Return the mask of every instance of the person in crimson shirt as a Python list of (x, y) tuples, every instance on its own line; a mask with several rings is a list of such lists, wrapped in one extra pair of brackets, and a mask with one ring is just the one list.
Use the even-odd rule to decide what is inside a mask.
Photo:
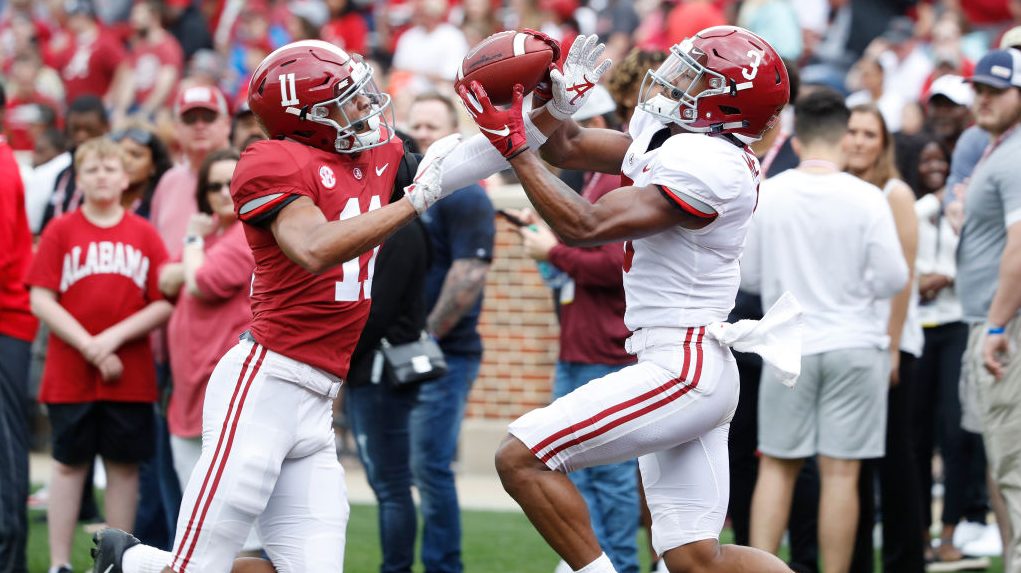
[(365, 53), (368, 31), (368, 27), (365, 17), (350, 0), (326, 0), (330, 15), (330, 20), (321, 30), (322, 39), (332, 43), (343, 49), (359, 53)]
[(135, 4), (131, 11), (132, 34), (129, 41), (130, 49), (125, 60), (120, 64), (112, 90), (113, 110), (113, 124), (118, 125), (128, 114), (136, 114), (146, 119), (151, 118), (168, 103), (183, 69), (183, 52), (176, 38), (163, 28), (160, 19), (162, 1), (146, 0)]
[(39, 400), (47, 405), (53, 430), (53, 467), (48, 518), (51, 567), (70, 567), (71, 547), (84, 482), (91, 462), (98, 453), (104, 460), (108, 482), (105, 509), (107, 522), (126, 528), (133, 528), (138, 490), (138, 464), (152, 455), (154, 441), (152, 408), (156, 397), (155, 371), (147, 333), (168, 319), (172, 308), (157, 288), (157, 271), (168, 256), (160, 238), (151, 224), (121, 207), (120, 196), (128, 184), (121, 148), (111, 140), (99, 137), (80, 145), (76, 152), (76, 177), (85, 199), (81, 209), (52, 221), (41, 237), (38, 252), (27, 277), (33, 313), (51, 329)]
[(96, 18), (91, 0), (69, 0), (65, 5), (66, 19), (66, 34), (55, 34), (43, 53), (44, 61), (59, 72), (65, 88), (65, 103), (74, 102), (79, 96), (92, 94), (106, 99), (119, 64), (124, 59), (125, 53), (116, 35), (100, 26)]
[[(28, 530), (26, 507), (29, 485), (28, 454), (29, 439), (28, 426), (28, 376), (31, 344), (37, 330), (37, 321), (30, 311), (28, 292), (23, 282), (32, 258), (32, 238), (25, 207), (24, 187), (12, 149), (0, 135), (0, 244), (4, 246), (0, 251), (0, 443), (5, 444), (0, 449), (0, 571), (26, 571), (26, 545)], [(5, 93), (0, 85), (0, 124), (2, 124)]]

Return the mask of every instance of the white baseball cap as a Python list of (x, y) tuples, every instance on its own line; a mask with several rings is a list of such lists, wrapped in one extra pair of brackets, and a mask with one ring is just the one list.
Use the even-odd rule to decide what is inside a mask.
[(971, 106), (974, 98), (974, 92), (970, 84), (962, 77), (958, 75), (949, 74), (938, 77), (931, 85), (928, 100), (930, 103), (935, 96), (942, 96), (959, 106)]

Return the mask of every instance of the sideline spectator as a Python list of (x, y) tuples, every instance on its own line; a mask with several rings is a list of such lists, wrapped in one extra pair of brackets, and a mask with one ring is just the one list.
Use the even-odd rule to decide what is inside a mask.
[(239, 152), (243, 152), (250, 144), (267, 138), (257, 118), (251, 110), (247, 101), (243, 101), (235, 112), (232, 120), (230, 136), (231, 146)]
[[(428, 571), (458, 571), (462, 570), (460, 511), (452, 466), (468, 395), (480, 369), (483, 347), (477, 328), (482, 305), (482, 294), (492, 259), (495, 233), (495, 211), (489, 198), (481, 186), (475, 184), (461, 189), (421, 215), (433, 249), (425, 287), (428, 314), (427, 331), (439, 341), (449, 370), (443, 377), (421, 383), (411, 414), (411, 464), (414, 482), (422, 498), (423, 528), (421, 559)], [(457, 112), (452, 101), (444, 96), (424, 94), (417, 98), (410, 111), (411, 134), (423, 152), (439, 138), (457, 130)]]
[[(957, 569), (983, 569), (989, 566), (989, 559), (966, 559), (953, 540), (958, 523), (963, 519), (985, 521), (985, 515), (976, 516), (968, 511), (968, 490), (981, 484), (972, 484), (970, 469), (978, 458), (983, 458), (981, 436), (961, 428), (961, 408), (959, 393), (961, 362), (966, 346), (968, 329), (962, 318), (961, 305), (954, 288), (956, 272), (955, 256), (958, 239), (942, 212), (942, 198), (949, 169), (950, 152), (940, 137), (928, 136), (919, 143), (920, 150), (914, 164), (917, 175), (915, 212), (919, 222), (919, 237), (916, 267), (920, 294), (919, 319), (924, 328), (925, 344), (916, 375), (916, 398), (910, 426), (916, 431), (915, 447), (922, 507), (924, 516), (923, 527), (927, 562), (935, 561)], [(944, 492), (940, 534), (935, 544), (931, 543), (933, 473), (930, 462), (937, 442), (942, 459)]]
[(101, 27), (96, 19), (94, 6), (91, 0), (70, 0), (64, 4), (67, 19), (66, 24), (67, 31), (71, 36), (68, 48), (60, 53), (51, 53), (49, 63), (60, 72), (64, 83), (66, 100), (69, 104), (84, 95), (94, 95), (107, 100), (118, 65), (124, 58), (125, 52), (117, 38), (109, 31)]
[(906, 283), (908, 274), (890, 211), (878, 189), (841, 171), (844, 155), (841, 146), (849, 114), (838, 92), (821, 88), (798, 100), (795, 110), (795, 149), (801, 159), (800, 166), (765, 181), (742, 261), (742, 285), (748, 291), (761, 293), (763, 307), (770, 307), (786, 290), (792, 293), (802, 305), (805, 325), (802, 346), (802, 372), (797, 386), (791, 391), (774, 380), (775, 370), (765, 369), (759, 395), (759, 448), (763, 455), (752, 505), (751, 545), (776, 553), (787, 524), (795, 481), (805, 458), (817, 455), (820, 473), (819, 542), (824, 572), (843, 573), (849, 571), (859, 510), (857, 497), (847, 493), (856, 491), (861, 460), (882, 455), (889, 360), (884, 320), (874, 316), (874, 302), (894, 295)]
[(972, 88), (962, 76), (948, 74), (937, 78), (933, 83), (929, 92), (926, 109), (926, 128), (942, 141), (952, 153), (958, 139), (972, 121), (972, 117), (970, 109), (973, 102), (974, 96)]
[(49, 529), (51, 571), (70, 573), (71, 547), (83, 487), (90, 463), (98, 453), (104, 460), (107, 475), (106, 518), (113, 527), (133, 528), (138, 494), (138, 464), (153, 454), (152, 404), (156, 398), (155, 373), (147, 333), (168, 319), (171, 309), (157, 289), (157, 271), (167, 254), (157, 234), (145, 220), (123, 210), (119, 197), (128, 184), (120, 146), (107, 139), (93, 139), (81, 145), (76, 152), (76, 174), (85, 198), (82, 208), (55, 220), (44, 232), (28, 278), (33, 312), (50, 328), (51, 333), (39, 401), (47, 404), (53, 429), (53, 469), (47, 518)]
[(190, 218), (198, 209), (194, 193), (197, 185), (197, 171), (207, 156), (214, 151), (228, 147), (229, 141), (230, 117), (225, 97), (218, 88), (209, 86), (192, 86), (180, 90), (174, 106), (175, 132), (183, 154), (182, 161), (169, 170), (161, 179), (153, 194), (151, 220), (163, 239), (172, 258), (179, 257)]
[(77, 189), (74, 165), (75, 149), (87, 140), (106, 134), (109, 130), (109, 123), (107, 114), (101, 99), (93, 95), (87, 95), (74, 100), (69, 107), (66, 118), (65, 129), (70, 146), (72, 162), (57, 177), (51, 199), (43, 218), (42, 227), (44, 228), (53, 218), (77, 209), (82, 200), (82, 193)]
[(38, 235), (41, 231), (44, 216), (52, 198), (58, 176), (71, 164), (71, 153), (65, 149), (65, 137), (62, 132), (54, 128), (49, 128), (41, 133), (36, 138), (33, 153), (31, 176), (25, 181), (26, 203), (30, 226), (33, 235)]
[(124, 152), (125, 162), (129, 180), (129, 186), (122, 196), (122, 206), (144, 218), (149, 219), (150, 215), (152, 196), (158, 183), (162, 177), (171, 167), (171, 158), (164, 144), (146, 124), (138, 121), (126, 124), (124, 128), (113, 133), (110, 138), (119, 144)]
[[(449, 92), (459, 66), (469, 47), (462, 31), (445, 21), (449, 0), (410, 0), (414, 7), (413, 26), (401, 35), (394, 52), (390, 90), (395, 96), (403, 90), (412, 97), (425, 92), (438, 89), (443, 93)], [(395, 102), (398, 117), (404, 116), (401, 112), (404, 108)]]
[(362, 54), (367, 53), (367, 39), (369, 32), (365, 17), (360, 12), (352, 0), (325, 0), (329, 10), (330, 21), (321, 30), (322, 39), (331, 43), (347, 51)]
[(846, 101), (849, 108), (872, 103), (880, 109), (886, 124), (891, 132), (899, 132), (901, 129), (906, 101), (897, 93), (888, 89), (884, 79), (886, 73), (878, 58), (866, 55), (861, 58), (855, 65), (854, 71), (861, 89), (849, 95)]
[[(553, 400), (566, 395), (585, 384), (617, 371), (635, 362), (635, 358), (625, 351), (625, 339), (631, 334), (624, 322), (625, 302), (622, 272), (625, 258), (623, 242), (608, 243), (595, 247), (570, 247), (560, 243), (552, 231), (529, 210), (517, 214), (526, 225), (518, 229), (526, 254), (534, 260), (550, 264), (571, 279), (559, 291), (560, 348), (553, 381)], [(600, 545), (618, 573), (638, 573), (639, 567), (636, 537), (639, 523), (638, 470), (637, 459), (577, 470), (567, 474), (586, 501), (592, 526)], [(616, 104), (605, 88), (597, 85), (583, 106), (571, 117), (583, 127), (619, 129), (615, 114)], [(584, 172), (584, 183), (581, 195), (593, 203), (619, 186), (619, 177), (595, 172)]]
[[(0, 571), (15, 572), (27, 571), (26, 555), (28, 528), (26, 500), (29, 492), (28, 378), (31, 346), (37, 329), (37, 321), (30, 311), (28, 292), (23, 281), (32, 261), (32, 237), (25, 208), (24, 191), (19, 170), (12, 151), (0, 136), (0, 243), (4, 246), (0, 251), (0, 438), (6, 446), (0, 448)], [(0, 125), (2, 121), (5, 94), (0, 86)]]
[[(870, 491), (872, 470), (878, 466), (883, 529), (883, 550), (884, 570), (912, 573), (921, 573), (925, 569), (923, 544), (917, 534), (922, 528), (922, 510), (917, 494), (917, 465), (912, 446), (914, 439), (910, 419), (917, 397), (913, 395), (915, 361), (922, 351), (924, 340), (917, 314), (918, 293), (914, 273), (917, 245), (917, 218), (914, 213), (915, 195), (901, 177), (896, 165), (893, 137), (880, 110), (874, 105), (853, 107), (844, 146), (847, 156), (847, 171), (881, 189), (889, 205), (897, 229), (898, 241), (909, 270), (909, 281), (891, 301), (878, 301), (873, 314), (888, 319), (890, 363), (889, 390), (887, 409), (885, 454), (880, 462), (867, 462), (863, 468), (861, 486), (862, 519), (858, 533), (860, 548), (871, 544), (873, 497)], [(872, 560), (872, 551), (858, 551), (856, 559)]]
[(978, 414), (992, 478), (1006, 502), (1008, 520), (1000, 524), (1001, 530), (1011, 534), (1004, 546), (1006, 552), (1005, 573), (1021, 572), (1021, 442), (1017, 438), (1021, 419), (1021, 361), (1014, 355), (1021, 340), (1021, 321), (1016, 320), (1021, 303), (1021, 276), (1021, 178), (1017, 177), (1017, 159), (1021, 154), (1021, 51), (1010, 49), (990, 51), (977, 64), (972, 80), (976, 95), (974, 110), (977, 125), (987, 132), (991, 139), (970, 180), (965, 198), (964, 219), (957, 256), (958, 271), (957, 280), (965, 320), (971, 325), (963, 369), (966, 394)]
[(164, 29), (161, 23), (161, 9), (163, 2), (155, 0), (144, 0), (136, 3), (131, 10), (131, 20), (132, 34), (129, 40), (128, 56), (119, 66), (112, 91), (112, 123), (118, 128), (130, 114), (143, 119), (151, 119), (166, 106), (173, 94), (184, 65), (181, 46), (173, 36)]

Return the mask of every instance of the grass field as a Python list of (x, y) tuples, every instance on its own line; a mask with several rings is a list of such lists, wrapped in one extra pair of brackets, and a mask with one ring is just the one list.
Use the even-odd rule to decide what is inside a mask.
[[(468, 573), (552, 573), (559, 559), (535, 531), (524, 515), (516, 512), (497, 512), (464, 510), (463, 515), (463, 554), (465, 569)], [(376, 529), (376, 507), (369, 505), (353, 505), (349, 526), (345, 566), (345, 573), (375, 573), (380, 562), (380, 551)], [(48, 565), (48, 550), (47, 531), (43, 512), (34, 511), (30, 513), (29, 562), (29, 573), (46, 573)], [(88, 550), (92, 543), (80, 527), (75, 539), (73, 565), (74, 571), (79, 573), (88, 571), (92, 564)], [(648, 555), (641, 544), (642, 571), (648, 571)], [(1002, 573), (1002, 563), (997, 559), (987, 573)], [(422, 572), (421, 564), (414, 571)]]

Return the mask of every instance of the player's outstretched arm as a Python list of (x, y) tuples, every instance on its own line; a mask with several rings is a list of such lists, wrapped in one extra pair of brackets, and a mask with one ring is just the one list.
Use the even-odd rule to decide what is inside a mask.
[(565, 243), (575, 246), (588, 246), (646, 236), (676, 225), (694, 229), (701, 228), (713, 221), (716, 213), (705, 213), (700, 217), (673, 206), (656, 185), (620, 188), (607, 194), (594, 204), (588, 202), (551, 174), (539, 158), (529, 147), (520, 111), (522, 103), (522, 86), (516, 86), (512, 105), (507, 109), (495, 108), (479, 82), (471, 82), (469, 86), (459, 86), (459, 95), (467, 105), (479, 105), (475, 119), (495, 149), (507, 159), (515, 170), (529, 198), (539, 213)]
[(348, 219), (337, 221), (328, 221), (322, 212), (309, 197), (302, 196), (284, 207), (272, 222), (271, 229), (279, 246), (290, 259), (309, 272), (319, 273), (353, 258), (377, 246), (398, 228), (418, 215), (410, 201), (403, 199), (391, 204)]

